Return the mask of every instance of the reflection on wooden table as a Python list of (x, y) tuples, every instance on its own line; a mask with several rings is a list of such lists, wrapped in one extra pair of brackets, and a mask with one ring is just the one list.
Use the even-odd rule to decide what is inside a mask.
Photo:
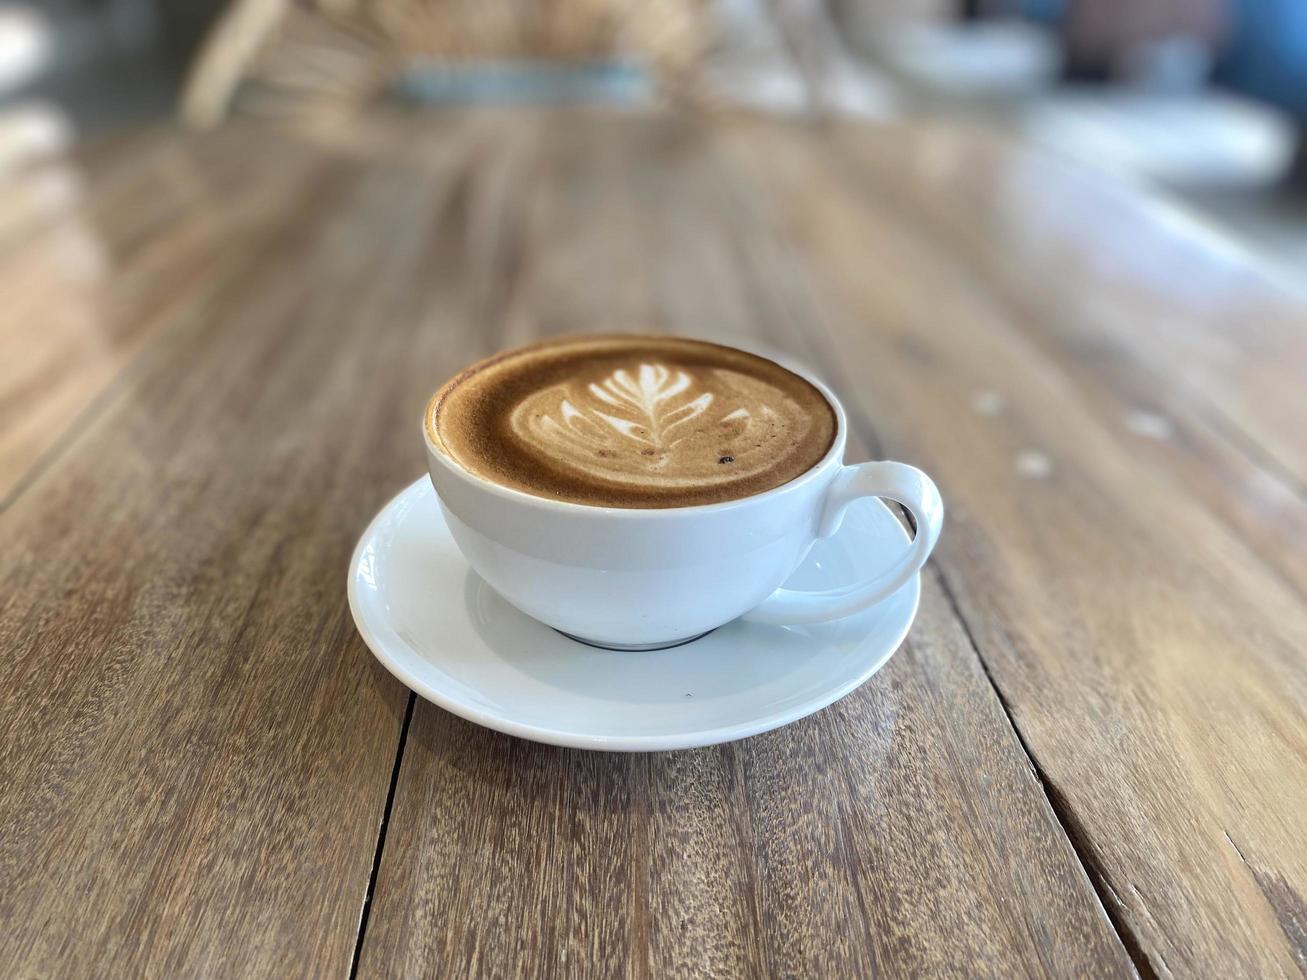
[[(11, 179), (0, 194), (0, 490), (6, 498), (0, 559), (0, 959), (11, 974), (286, 975), (596, 975), (1276, 975), (1302, 971), (1307, 910), (1307, 502), (1305, 308), (1168, 205), (974, 130), (939, 124), (803, 127), (759, 120), (507, 112), (376, 117), (354, 138), (319, 143), (241, 124), (201, 138), (158, 129), (104, 143), (71, 162)], [(412, 697), (376, 665), (354, 631), (343, 597), (345, 561), (368, 516), (423, 468), (414, 422), (431, 388), (463, 364), (505, 346), (565, 330), (649, 329), (759, 340), (813, 364), (851, 408), (855, 452), (916, 462), (938, 478), (952, 522), (925, 580), (921, 616), (905, 647), (869, 685), (802, 723), (729, 746), (650, 756), (588, 754), (527, 743), (478, 729)]]

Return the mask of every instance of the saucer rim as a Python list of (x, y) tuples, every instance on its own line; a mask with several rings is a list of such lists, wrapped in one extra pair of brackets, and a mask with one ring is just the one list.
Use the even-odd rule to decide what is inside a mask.
[[(562, 747), (601, 751), (646, 752), (698, 748), (735, 741), (777, 729), (814, 714), (847, 696), (879, 672), (900, 648), (912, 628), (919, 610), (921, 593), (920, 572), (903, 587), (912, 589), (911, 607), (886, 652), (860, 674), (788, 710), (731, 725), (670, 734), (612, 735), (589, 735), (522, 722), (475, 707), (441, 692), (401, 666), (363, 613), (357, 573), (366, 545), (377, 537), (378, 528), (406, 498), (428, 492), (435, 498), (436, 492), (426, 474), (393, 496), (371, 519), (353, 549), (347, 573), (347, 598), (356, 629), (371, 653), (393, 677), (411, 691), (452, 714), (483, 727), (528, 740)], [(901, 528), (905, 543), (910, 543), (906, 529)], [(406, 644), (402, 637), (395, 636), (396, 643)], [(548, 630), (547, 625), (538, 622), (539, 629)]]

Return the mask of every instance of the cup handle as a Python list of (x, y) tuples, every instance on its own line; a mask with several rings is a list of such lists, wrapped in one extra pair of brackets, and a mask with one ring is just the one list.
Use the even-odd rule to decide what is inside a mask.
[(897, 591), (922, 568), (936, 544), (942, 529), (944, 509), (941, 497), (933, 481), (921, 470), (900, 462), (876, 461), (847, 466), (836, 476), (829, 489), (818, 529), (818, 537), (826, 537), (838, 530), (847, 507), (855, 500), (870, 496), (887, 498), (903, 505), (913, 514), (917, 532), (910, 546), (891, 568), (867, 582), (832, 590), (807, 592), (780, 588), (742, 618), (749, 621), (789, 625), (829, 621), (847, 616), (873, 605)]

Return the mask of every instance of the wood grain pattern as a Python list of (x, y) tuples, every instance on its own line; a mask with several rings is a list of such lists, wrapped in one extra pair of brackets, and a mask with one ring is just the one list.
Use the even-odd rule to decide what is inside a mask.
[[(1162, 204), (978, 133), (939, 124), (850, 127), (564, 111), (374, 116), (311, 143), (244, 126), (197, 138), (151, 130), (75, 158), (71, 197), (11, 183), (0, 231), (0, 527), (0, 960), (9, 976), (341, 975), (384, 976), (1290, 975), (1307, 970), (1307, 664), (1307, 458), (1301, 449), (1304, 301), (1277, 293), (1242, 258)], [(652, 328), (767, 344), (814, 364), (852, 409), (853, 455), (899, 457), (932, 471), (950, 503), (950, 523), (909, 643), (869, 685), (809, 720), (732, 746), (625, 757), (548, 748), (486, 732), (419, 701), (403, 738), (409, 696), (374, 663), (350, 623), (341, 579), (354, 537), (385, 498), (422, 470), (415, 421), (429, 391), (463, 364), (502, 347), (567, 330)]]
[(723, 747), (639, 756), (588, 753), (531, 744), (481, 730), (438, 709), (419, 705), (411, 730), (361, 962), (360, 976), (607, 976), (1130, 975), (1130, 967), (1011, 732), (976, 658), (932, 581), (913, 638), (873, 683), (826, 711), (784, 730)]
[[(931, 251), (946, 268), (961, 261), (980, 272), (980, 285), (1000, 315), (1054, 362), (1097, 417), (1130, 434), (1127, 446), (1171, 479), (1175, 492), (1197, 497), (1251, 545), (1259, 556), (1302, 594), (1307, 597), (1307, 491), (1290, 469), (1262, 447), (1272, 444), (1256, 415), (1271, 404), (1256, 397), (1264, 384), (1278, 389), (1277, 400), (1292, 402), (1307, 378), (1307, 320), (1302, 297), (1283, 295), (1233, 243), (1221, 241), (1163, 202), (1143, 199), (1094, 174), (1029, 154), (981, 130), (922, 130), (904, 139), (869, 141), (852, 129), (834, 135), (844, 152), (835, 157), (862, 207), (893, 228), (904, 250)], [(965, 144), (970, 165), (991, 176), (1023, 170), (1041, 198), (1019, 209), (974, 180), (959, 180), (912, 165), (927, 147), (957, 155)], [(1051, 213), (1053, 202), (1070, 202), (1091, 220), (1073, 225)], [(1195, 359), (1225, 366), (1230, 376), (1217, 385), (1192, 368)], [(1273, 374), (1252, 384), (1242, 380), (1254, 370), (1242, 362), (1272, 360)], [(867, 172), (895, 181), (895, 195), (877, 194)], [(1122, 242), (1148, 263), (1141, 268), (1121, 260)], [(1069, 256), (1075, 256), (1074, 297), (1061, 267)], [(1250, 428), (1241, 420), (1239, 403), (1252, 407)], [(1158, 337), (1164, 330), (1180, 335), (1177, 341)]]
[(150, 340), (204, 307), (261, 250), (259, 243), (287, 220), (293, 189), (322, 161), (319, 154), (283, 141), (276, 169), (255, 174), (248, 168), (247, 138), (233, 133), (193, 145), (152, 132), (130, 142), (117, 141), (104, 151), (52, 162), (19, 174), (8, 186), (9, 194), (28, 202), (29, 220), (18, 222), (12, 238), (0, 238), (0, 412), (0, 507), (21, 478)]
[[(360, 964), (360, 975), (612, 976), (1125, 975), (1131, 967), (1043, 794), (963, 632), (932, 582), (909, 650), (863, 691), (809, 721), (734, 746), (645, 757), (600, 756), (531, 745), (484, 732), (424, 703), (418, 705), (406, 752)], [(539, 149), (538, 184), (476, 222), (508, 229), (498, 250), (475, 257), (459, 278), (479, 282), (481, 260), (514, 273), (501, 279), (500, 317), (518, 341), (524, 332), (648, 325), (715, 336), (747, 336), (794, 350), (805, 335), (739, 257), (740, 215), (729, 209), (729, 181), (707, 162), (705, 136), (694, 128), (593, 119), (552, 124)], [(481, 303), (451, 295), (440, 306), (453, 319)], [(587, 289), (575, 289), (575, 274), (584, 271)]]
[[(408, 693), (375, 664), (354, 631), (343, 596), (344, 570), (356, 535), (374, 509), (421, 468), (405, 438), (376, 442), (378, 432), (410, 433), (432, 378), (454, 369), (460, 355), (440, 335), (422, 330), (425, 282), (442, 246), (433, 222), (403, 216), (436, 216), (448, 203), (439, 180), (416, 183), (410, 170), (327, 162), (291, 192), (271, 240), (234, 225), (222, 248), (251, 250), (243, 269), (219, 294), (197, 304), (149, 348), (147, 360), (87, 420), (2, 518), (0, 720), (0, 960), (7, 975), (343, 975), (350, 964)], [(263, 137), (263, 164), (294, 161), (296, 150)]]
[[(1280, 531), (1276, 513), (1251, 510), (1229, 523), (1246, 483), (1274, 479), (1248, 457), (1231, 481), (1232, 447), (1211, 461), (1191, 452), (1141, 452), (1138, 435), (1123, 424), (1132, 405), (1120, 392), (1146, 378), (1155, 399), (1177, 406), (1194, 397), (1190, 364), (1203, 358), (1201, 337), (1172, 347), (1172, 363), (1164, 369), (1109, 334), (1092, 335), (1074, 324), (1086, 304), (1117, 305), (1114, 316), (1146, 318), (1160, 301), (1158, 293), (1080, 292), (1111, 242), (1044, 243), (1043, 257), (1027, 251), (1025, 270), (1005, 262), (1006, 284), (990, 282), (1003, 226), (991, 218), (986, 249), (962, 234), (943, 235), (911, 205), (916, 177), (872, 164), (870, 143), (838, 137), (816, 146), (753, 128), (722, 140), (737, 173), (750, 175), (748, 199), (765, 203), (772, 237), (793, 242), (813, 322), (838, 354), (826, 366), (863, 419), (873, 420), (891, 455), (909, 455), (935, 474), (952, 506), (952, 525), (938, 561), (1021, 732), (1105, 893), (1110, 909), (1156, 974), (1272, 976), (1299, 971), (1307, 961), (1301, 926), (1307, 885), (1302, 814), (1307, 812), (1307, 674), (1302, 657), (1307, 626), (1302, 597), (1243, 535), (1249, 523), (1264, 522), (1257, 543), (1268, 546)], [(1209, 396), (1219, 404), (1256, 404), (1251, 378), (1274, 388), (1283, 366), (1233, 364), (1225, 387), (1213, 385)], [(1037, 307), (1046, 319), (1023, 323), (1007, 298), (1017, 276), (1028, 294), (1059, 299)], [(1010, 166), (1057, 195), (1056, 175), (1015, 154)], [(1243, 301), (1288, 304), (1233, 270)], [(1287, 533), (1301, 526), (1301, 500), (1281, 486)], [(997, 187), (985, 206), (1019, 209), (1029, 200)], [(1001, 411), (976, 412), (974, 392), (1001, 392)], [(1115, 356), (1079, 356), (1095, 340)], [(1241, 361), (1260, 357), (1255, 328)], [(974, 187), (937, 204), (962, 206)], [(1115, 383), (1100, 376), (1124, 361)]]

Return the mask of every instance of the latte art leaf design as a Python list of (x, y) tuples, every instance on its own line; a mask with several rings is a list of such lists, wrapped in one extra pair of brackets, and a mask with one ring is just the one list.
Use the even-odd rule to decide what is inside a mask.
[(715, 483), (735, 478), (767, 465), (770, 444), (801, 421), (783, 394), (746, 376), (723, 370), (710, 370), (706, 378), (697, 378), (689, 371), (656, 363), (640, 363), (593, 381), (559, 385), (531, 394), (512, 413), (512, 431), (551, 459), (603, 479), (664, 485)]
[[(618, 370), (600, 384), (590, 383), (588, 391), (606, 405), (631, 417), (625, 417), (593, 409), (593, 414), (624, 436), (659, 450), (671, 449), (677, 444), (676, 430), (703, 413), (713, 403), (713, 394), (706, 392), (684, 403), (676, 404), (671, 401), (691, 387), (692, 380), (684, 370), (678, 370), (674, 376), (666, 366), (645, 364), (640, 366), (634, 379), (626, 370)], [(573, 418), (580, 413), (566, 402)]]

